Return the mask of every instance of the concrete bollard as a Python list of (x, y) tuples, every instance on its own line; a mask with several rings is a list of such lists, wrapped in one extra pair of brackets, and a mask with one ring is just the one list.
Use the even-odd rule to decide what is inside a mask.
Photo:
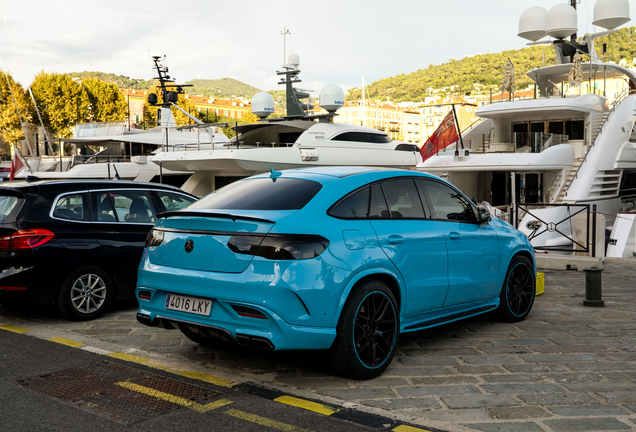
[(594, 307), (604, 307), (604, 302), (602, 299), (602, 282), (601, 273), (604, 269), (597, 267), (588, 267), (584, 269), (586, 280), (586, 297), (583, 303), (585, 306)]

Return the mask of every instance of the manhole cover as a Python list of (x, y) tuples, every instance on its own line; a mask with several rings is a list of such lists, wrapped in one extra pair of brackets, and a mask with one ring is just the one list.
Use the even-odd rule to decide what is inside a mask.
[(219, 393), (211, 390), (177, 381), (106, 361), (83, 367), (64, 370), (15, 382), (19, 386), (126, 425), (184, 406), (192, 405), (216, 397)]

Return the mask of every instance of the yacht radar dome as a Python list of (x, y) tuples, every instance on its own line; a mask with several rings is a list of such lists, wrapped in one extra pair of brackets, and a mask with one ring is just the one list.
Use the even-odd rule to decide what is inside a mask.
[(274, 103), (273, 97), (269, 93), (265, 92), (260, 92), (253, 96), (251, 103), (251, 112), (257, 116), (261, 119), (265, 119), (271, 114), (275, 112)]
[(567, 4), (558, 4), (550, 9), (546, 18), (546, 34), (557, 39), (563, 39), (577, 32), (577, 14), (575, 9), (571, 6)]
[(334, 84), (329, 84), (322, 89), (319, 96), (319, 105), (326, 110), (331, 113), (336, 111), (344, 105), (344, 92), (338, 85)]
[(614, 29), (630, 21), (629, 0), (598, 0), (595, 5), (594, 10), (594, 18), (593, 25), (607, 29)]
[(300, 64), (300, 60), (298, 55), (296, 54), (290, 54), (289, 58), (288, 59), (288, 66), (292, 67), (293, 68), (298, 68), (298, 67)]
[(548, 11), (542, 7), (537, 6), (527, 9), (521, 16), (519, 22), (519, 29), (518, 36), (528, 40), (535, 41), (540, 39), (546, 35), (546, 19)]

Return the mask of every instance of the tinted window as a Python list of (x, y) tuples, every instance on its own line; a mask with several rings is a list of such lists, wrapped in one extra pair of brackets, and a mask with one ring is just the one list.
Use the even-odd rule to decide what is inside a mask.
[(381, 186), (384, 192), (386, 200), (388, 204), (391, 218), (424, 218), (425, 215), (417, 189), (413, 179), (407, 178), (403, 179), (398, 179), (382, 182)]
[(435, 181), (421, 180), (423, 188), (437, 219), (457, 220), (466, 221), (477, 221), (473, 211), (473, 207), (468, 199), (454, 189), (444, 184)]
[(226, 186), (206, 196), (193, 204), (190, 208), (211, 209), (262, 210), (292, 210), (301, 209), (315, 196), (322, 187), (320, 183), (302, 179), (276, 178), (259, 178), (250, 180), (239, 181)]
[(15, 219), (21, 207), (24, 200), (15, 196), (0, 196), (0, 223), (8, 223), (15, 222)]
[(367, 187), (355, 192), (346, 197), (338, 203), (336, 205), (329, 213), (332, 216), (340, 218), (364, 218), (368, 217), (369, 197), (369, 188)]
[(391, 138), (386, 135), (382, 134), (378, 134), (365, 132), (347, 132), (336, 136), (337, 137), (332, 138), (332, 141), (348, 141), (372, 143), (390, 143), (392, 142)]
[(72, 220), (85, 220), (87, 213), (86, 194), (84, 193), (63, 195), (56, 201), (52, 216), (56, 218)]
[(167, 211), (177, 211), (182, 209), (186, 207), (196, 200), (195, 199), (181, 194), (170, 192), (155, 190), (158, 196)]
[(371, 196), (370, 209), (369, 213), (371, 218), (389, 218), (390, 216), (384, 195), (381, 188), (379, 184), (376, 183), (371, 186)]
[(154, 211), (152, 207), (149, 195), (147, 191), (116, 191), (118, 192), (102, 193), (96, 194), (96, 211), (93, 220), (101, 222), (116, 222), (139, 223), (154, 223), (156, 220)]

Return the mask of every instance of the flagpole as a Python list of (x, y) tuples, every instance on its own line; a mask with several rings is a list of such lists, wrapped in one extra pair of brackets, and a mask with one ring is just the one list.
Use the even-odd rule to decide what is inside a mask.
[[(458, 122), (458, 118), (456, 114), (455, 105), (456, 104), (451, 104), (454, 117), (455, 121), (455, 126), (459, 137), (459, 141), (461, 145), (462, 151), (464, 148), (464, 146), (462, 137)], [(458, 156), (458, 152), (457, 145), (456, 146), (456, 156)]]

